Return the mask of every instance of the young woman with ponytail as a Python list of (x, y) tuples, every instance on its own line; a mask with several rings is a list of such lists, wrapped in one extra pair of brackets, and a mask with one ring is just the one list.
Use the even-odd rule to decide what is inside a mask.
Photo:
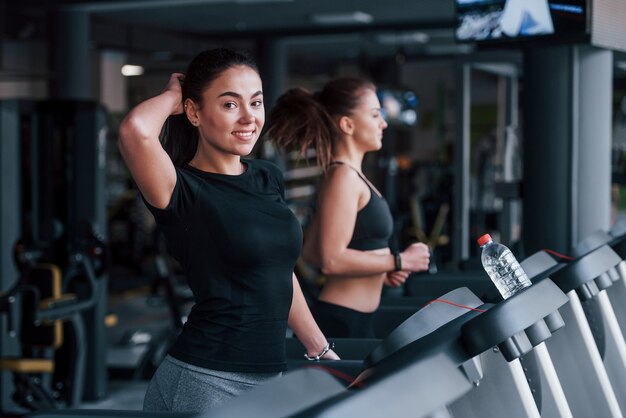
[(174, 73), (162, 93), (141, 103), (131, 110), (121, 124), (119, 146), (124, 159), (173, 256), (180, 262), (194, 295), (195, 303), (181, 333), (151, 380), (144, 401), (145, 411), (203, 411), (279, 375), (286, 369), (285, 352), (286, 329), (288, 324), (305, 346), (309, 358), (338, 359), (313, 319), (293, 272), (302, 244), (301, 226), (285, 203), (282, 174), (276, 166), (266, 161), (245, 158), (254, 147), (265, 122), (262, 84), (256, 65), (247, 56), (225, 49), (215, 49), (200, 53), (190, 64), (185, 74)]
[(382, 115), (375, 86), (367, 80), (353, 77), (341, 77), (328, 82), (318, 94), (297, 88), (288, 91), (279, 98), (268, 119), (267, 133), (276, 143), (288, 152), (294, 151), (303, 152), (310, 148), (314, 149), (324, 173), (318, 196), (317, 211), (306, 235), (303, 253), (304, 260), (320, 267), (327, 280), (311, 309), (316, 322), (328, 337), (373, 337), (372, 316), (379, 306), (383, 285), (400, 286), (410, 273), (427, 270), (429, 262), (429, 251), (426, 245), (421, 243), (412, 244), (399, 254), (392, 254), (388, 245), (393, 227), (393, 220), (387, 201), (362, 172), (362, 162), (366, 153), (378, 150), (382, 147), (383, 130), (388, 126)]

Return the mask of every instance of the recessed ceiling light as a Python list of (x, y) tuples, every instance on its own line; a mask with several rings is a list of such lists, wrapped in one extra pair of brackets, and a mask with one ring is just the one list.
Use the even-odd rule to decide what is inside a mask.
[(438, 45), (426, 45), (426, 53), (433, 55), (447, 55), (468, 54), (472, 52), (474, 48), (472, 44), (440, 44)]
[(128, 65), (128, 64), (122, 66), (121, 71), (122, 75), (129, 77), (130, 76), (139, 76), (144, 74), (144, 67), (137, 65)]
[(388, 45), (411, 44), (423, 44), (428, 42), (430, 38), (428, 34), (421, 32), (411, 32), (409, 33), (389, 33), (381, 34), (377, 36), (377, 41), (381, 44)]
[(316, 24), (325, 25), (350, 24), (370, 24), (373, 20), (373, 16), (367, 13), (359, 11), (352, 11), (354, 12), (336, 13), (323, 13), (311, 15), (311, 21)]

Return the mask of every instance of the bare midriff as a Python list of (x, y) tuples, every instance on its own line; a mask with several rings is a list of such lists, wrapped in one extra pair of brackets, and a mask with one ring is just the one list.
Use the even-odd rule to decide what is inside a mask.
[[(328, 276), (327, 281), (319, 295), (319, 300), (349, 308), (358, 311), (368, 313), (373, 312), (379, 307), (382, 290), (386, 273), (379, 273), (379, 274), (356, 276)], [(375, 250), (363, 251), (372, 254), (390, 254), (389, 247)]]

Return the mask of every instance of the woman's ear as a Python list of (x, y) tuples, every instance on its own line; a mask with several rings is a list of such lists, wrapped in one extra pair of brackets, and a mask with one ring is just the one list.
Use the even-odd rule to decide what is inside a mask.
[(348, 135), (352, 135), (354, 130), (354, 125), (352, 119), (348, 116), (341, 116), (339, 119), (338, 124), (340, 131), (344, 134)]
[(197, 105), (190, 99), (186, 99), (184, 103), (184, 110), (186, 115), (188, 119), (192, 125), (197, 126), (199, 125), (199, 121), (197, 113), (198, 111)]

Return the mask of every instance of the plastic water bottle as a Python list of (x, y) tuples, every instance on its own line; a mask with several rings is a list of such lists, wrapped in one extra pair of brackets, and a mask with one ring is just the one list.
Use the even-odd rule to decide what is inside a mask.
[(502, 244), (495, 242), (489, 234), (485, 234), (476, 240), (482, 249), (481, 261), (484, 268), (504, 299), (508, 298), (532, 284), (528, 277), (509, 248)]

